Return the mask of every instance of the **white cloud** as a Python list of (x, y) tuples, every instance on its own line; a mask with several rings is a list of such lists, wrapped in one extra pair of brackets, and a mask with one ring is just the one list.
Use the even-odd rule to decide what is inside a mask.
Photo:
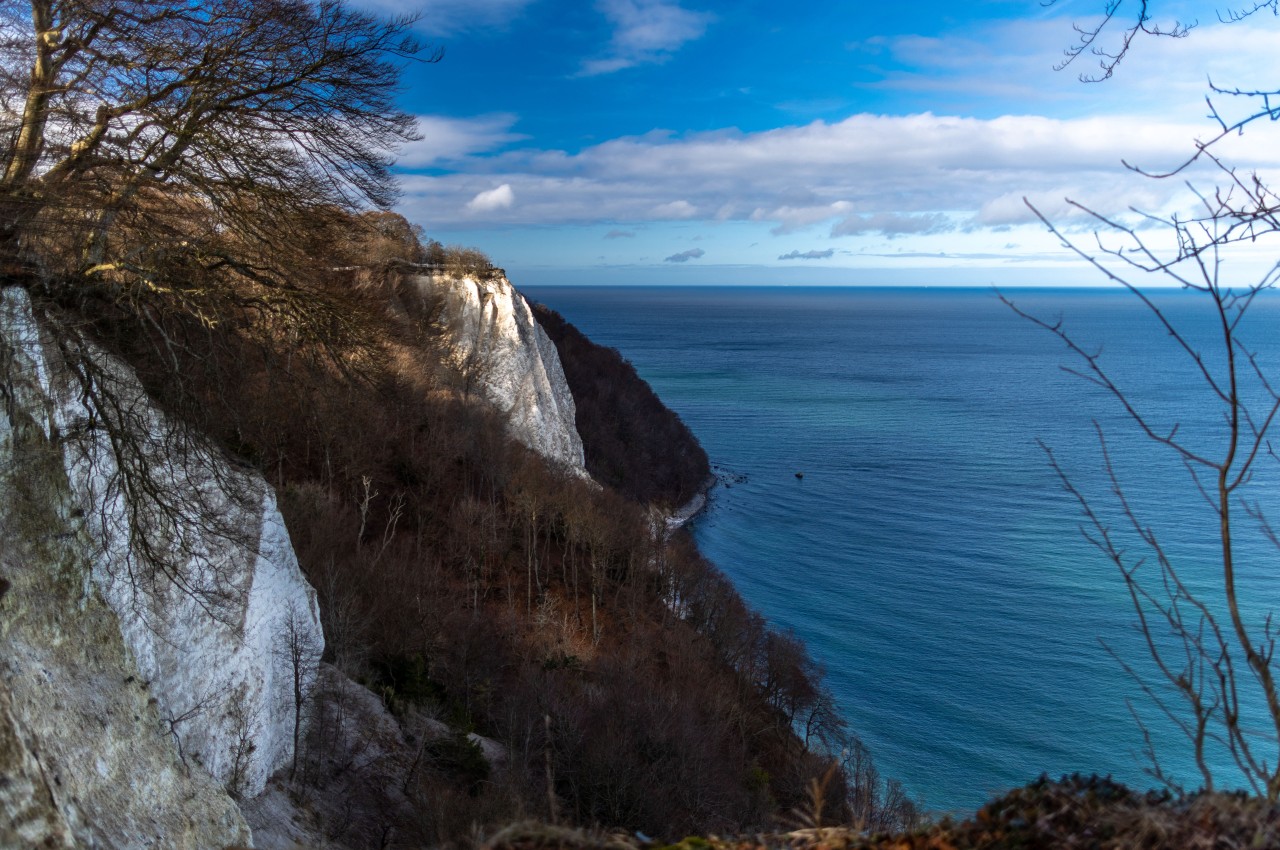
[(801, 259), (805, 260), (816, 259), (828, 259), (832, 257), (834, 253), (834, 249), (817, 250), (815, 249), (803, 253), (797, 250), (779, 256), (777, 260), (788, 260)]
[(712, 19), (710, 14), (687, 10), (671, 0), (598, 0), (596, 6), (615, 28), (606, 55), (585, 61), (580, 72), (584, 77), (610, 73), (640, 64), (664, 61), (686, 43), (701, 37)]
[[(836, 123), (816, 122), (753, 133), (728, 130), (678, 136), (663, 132), (610, 140), (574, 153), (526, 148), (464, 158), (451, 174), (404, 176), (404, 212), (430, 228), (448, 228), (464, 214), (472, 224), (535, 225), (571, 223), (632, 224), (647, 221), (705, 219), (766, 222), (785, 232), (836, 222), (846, 232), (902, 232), (904, 226), (934, 228), (936, 220), (902, 221), (867, 218), (879, 215), (914, 216), (940, 212), (977, 227), (998, 227), (1028, 220), (1020, 199), (1026, 194), (1050, 204), (1077, 197), (1104, 212), (1124, 211), (1131, 205), (1156, 212), (1184, 191), (1180, 180), (1152, 181), (1124, 170), (1122, 158), (1156, 167), (1175, 166), (1192, 151), (1192, 139), (1213, 132), (1207, 123), (1156, 121), (1140, 115), (1061, 120), (1029, 115), (979, 119), (921, 113), (903, 116), (857, 115)], [(1280, 173), (1280, 147), (1261, 124), (1222, 149), (1243, 173), (1256, 168), (1264, 175)], [(478, 196), (505, 185), (521, 204), (476, 203)], [(488, 143), (505, 131), (499, 128), (463, 149)]]
[(487, 213), (510, 208), (514, 205), (515, 195), (510, 185), (505, 183), (495, 188), (480, 192), (474, 196), (466, 206), (467, 211), (475, 213)]
[(1080, 184), (1066, 184), (1053, 191), (1007, 192), (981, 205), (969, 227), (1002, 227), (1039, 222), (1033, 208), (1054, 222), (1091, 222), (1095, 220), (1089, 209), (1115, 216), (1124, 214), (1131, 210), (1159, 211), (1168, 205), (1172, 191), (1179, 189), (1181, 185), (1165, 182), (1136, 179), (1125, 181), (1124, 187)]
[(687, 219), (696, 216), (696, 208), (687, 201), (683, 199), (655, 206), (652, 211), (652, 217), (659, 219)]
[(405, 145), (398, 160), (401, 166), (412, 168), (429, 167), (477, 154), (490, 152), (528, 137), (510, 132), (517, 119), (514, 115), (504, 113), (466, 118), (452, 118), (444, 116), (426, 115), (417, 117), (417, 126), (422, 138)]
[(1217, 9), (1209, 8), (1187, 39), (1139, 37), (1111, 79), (1099, 84), (1082, 84), (1078, 77), (1098, 72), (1098, 58), (1086, 53), (1060, 72), (1053, 69), (1075, 37), (1071, 16), (986, 23), (971, 32), (953, 31), (938, 37), (911, 35), (872, 38), (848, 48), (866, 54), (874, 66), (884, 68), (881, 80), (869, 86), (927, 95), (931, 103), (947, 103), (959, 108), (993, 98), (1020, 104), (1034, 103), (1059, 114), (1086, 111), (1090, 114), (1143, 114), (1164, 121), (1194, 121), (1203, 116), (1207, 77), (1225, 88), (1272, 89), (1275, 84), (1275, 43), (1280, 31), (1280, 19), (1267, 15), (1254, 16), (1246, 26), (1219, 23)]
[(838, 201), (828, 204), (809, 206), (796, 206), (784, 205), (768, 210), (759, 207), (751, 213), (750, 219), (756, 221), (781, 222), (770, 231), (775, 235), (783, 235), (851, 212), (853, 205), (846, 201)]
[(585, 60), (582, 64), (579, 76), (594, 76), (612, 73), (638, 64), (634, 60), (615, 56), (609, 58)]

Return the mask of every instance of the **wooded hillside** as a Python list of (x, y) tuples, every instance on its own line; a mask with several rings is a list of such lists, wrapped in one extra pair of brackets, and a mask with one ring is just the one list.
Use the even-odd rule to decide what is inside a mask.
[(675, 509), (691, 500), (706, 485), (711, 474), (709, 460), (693, 433), (658, 397), (617, 349), (597, 345), (555, 311), (541, 304), (534, 304), (535, 317), (555, 344), (577, 407), (577, 427), (584, 444), (587, 468), (594, 478), (643, 503), (655, 503)]
[[(397, 730), (378, 741), (349, 734), (341, 677), (328, 676), (329, 690), (297, 695), (317, 716), (288, 788), (331, 838), (351, 847), (411, 846), (455, 840), (473, 828), (531, 815), (673, 835), (693, 830), (729, 832), (764, 826), (802, 802), (807, 783), (847, 750), (854, 768), (833, 773), (827, 789), (835, 810), (896, 818), (911, 812), (899, 797), (880, 800), (881, 783), (835, 713), (817, 669), (795, 637), (773, 633), (683, 535), (668, 542), (643, 507), (648, 500), (677, 505), (706, 478), (706, 460), (691, 437), (624, 365), (554, 322), (579, 394), (579, 423), (605, 488), (564, 474), (508, 438), (504, 423), (470, 396), (441, 353), (448, 344), (432, 292), (414, 283), (412, 264), (436, 258), (405, 220), (385, 211), (396, 194), (389, 168), (396, 145), (415, 138), (414, 120), (393, 103), (400, 62), (438, 58), (412, 39), (409, 19), (387, 21), (329, 0), (43, 0), (0, 7), (0, 94), (5, 143), (0, 176), (0, 274), (30, 292), (35, 310), (73, 370), (120, 470), (110, 485), (127, 495), (140, 576), (185, 586), (171, 531), (184, 521), (220, 528), (216, 506), (169, 496), (143, 421), (113, 391), (102, 349), (125, 360), (180, 428), (165, 450), (185, 453), (211, 439), (232, 462), (256, 468), (274, 485), (303, 569), (319, 592), (329, 665), (371, 689), (396, 718)], [(474, 732), (499, 742), (503, 758), (487, 757), (467, 735)], [(314, 804), (332, 787), (353, 790), (327, 807)], [(459, 251), (454, 265), (472, 270), (478, 257)]]
[[(771, 631), (683, 534), (668, 542), (637, 498), (705, 475), (705, 456), (661, 458), (661, 442), (651, 437), (647, 449), (670, 477), (604, 488), (559, 471), (508, 437), (503, 422), (464, 392), (439, 355), (447, 340), (434, 301), (406, 269), (421, 249), (410, 229), (381, 214), (349, 218), (344, 238), (324, 238), (327, 273), (314, 284), (362, 334), (309, 340), (284, 324), (259, 325), (251, 312), (211, 325), (177, 311), (151, 330), (108, 310), (76, 321), (131, 364), (169, 411), (258, 469), (274, 484), (303, 569), (320, 594), (329, 664), (372, 689), (395, 714), (411, 744), (365, 777), (359, 761), (341, 756), (318, 722), (303, 754), (300, 789), (342, 782), (399, 788), (394, 800), (363, 796), (351, 811), (319, 813), (333, 837), (354, 847), (375, 846), (385, 833), (408, 845), (459, 839), (475, 822), (496, 824), (528, 815), (670, 835), (694, 831), (731, 832), (766, 827), (803, 802), (808, 781), (825, 773), (842, 751), (856, 752), (856, 769), (830, 781), (832, 812), (860, 804), (892, 820), (911, 810), (895, 791), (886, 801), (881, 782), (835, 712), (818, 670), (796, 638)], [(637, 378), (614, 384), (609, 401), (615, 410), (655, 410), (683, 429)], [(588, 432), (621, 443), (630, 419), (591, 419), (600, 408), (588, 402), (578, 413)], [(508, 753), (504, 764), (493, 764), (464, 736), (471, 731), (498, 741)], [(172, 339), (184, 340), (165, 361), (153, 353)], [(443, 743), (429, 731), (442, 721), (451, 731)], [(69, 323), (69, 310), (48, 303), (45, 309)], [(327, 695), (317, 694), (311, 709), (323, 710)], [(372, 253), (385, 261), (355, 268)]]

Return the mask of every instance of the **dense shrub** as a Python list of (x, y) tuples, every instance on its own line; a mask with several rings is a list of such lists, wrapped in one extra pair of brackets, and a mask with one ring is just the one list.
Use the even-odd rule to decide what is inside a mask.
[[(319, 338), (299, 337), (286, 326), (259, 327), (250, 312), (207, 326), (181, 313), (158, 316), (150, 329), (99, 314), (97, 335), (130, 360), (171, 413), (196, 424), (272, 480), (302, 567), (318, 590), (329, 660), (350, 676), (369, 683), (395, 706), (408, 743), (381, 742), (375, 785), (388, 788), (386, 798), (360, 797), (361, 813), (330, 824), (351, 846), (374, 846), (387, 831), (429, 844), (457, 839), (474, 821), (491, 822), (534, 812), (672, 836), (697, 829), (731, 831), (767, 825), (802, 801), (807, 784), (849, 740), (832, 711), (817, 669), (794, 639), (771, 633), (685, 535), (670, 541), (656, 536), (639, 501), (674, 504), (691, 497), (706, 474), (706, 459), (691, 436), (616, 353), (593, 347), (566, 325), (558, 329), (568, 370), (598, 386), (580, 402), (579, 424), (599, 460), (614, 465), (602, 478), (627, 494), (564, 475), (510, 439), (493, 412), (459, 397), (442, 378), (429, 303), (408, 298), (395, 273), (363, 281), (335, 258), (333, 274), (317, 283), (361, 334)], [(432, 712), (458, 735), (471, 730), (502, 743), (509, 756), (499, 771), (459, 744), (414, 749), (423, 710)], [(369, 762), (358, 753), (337, 758), (331, 736), (317, 739), (304, 775), (329, 783)], [(172, 350), (180, 368), (149, 359), (167, 339), (184, 341)], [(378, 220), (389, 243), (403, 231), (395, 221)]]
[(501, 273), (486, 254), (478, 249), (457, 245), (446, 246), (435, 240), (430, 240), (423, 249), (423, 262), (430, 266), (454, 277), (471, 277), (481, 279)]
[(666, 406), (616, 349), (597, 345), (555, 311), (539, 303), (533, 307), (535, 317), (556, 346), (577, 410), (576, 424), (583, 441), (587, 470), (598, 480), (643, 503), (654, 503), (673, 508), (686, 503), (704, 487), (710, 475), (709, 461), (697, 439), (677, 415)]

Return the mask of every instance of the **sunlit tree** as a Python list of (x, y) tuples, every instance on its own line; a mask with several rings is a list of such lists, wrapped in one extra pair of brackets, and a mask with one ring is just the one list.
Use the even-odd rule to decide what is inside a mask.
[(40, 275), (45, 285), (108, 288), (118, 297), (141, 288), (174, 287), (176, 277), (197, 276), (205, 287), (211, 274), (234, 274), (261, 284), (286, 285), (295, 231), (327, 211), (390, 205), (396, 193), (389, 167), (395, 146), (415, 136), (415, 121), (394, 104), (401, 61), (422, 56), (421, 47), (407, 31), (410, 19), (383, 20), (328, 0), (37, 0), (0, 3), (0, 137), (5, 140), (0, 168), (0, 258), (8, 274)]

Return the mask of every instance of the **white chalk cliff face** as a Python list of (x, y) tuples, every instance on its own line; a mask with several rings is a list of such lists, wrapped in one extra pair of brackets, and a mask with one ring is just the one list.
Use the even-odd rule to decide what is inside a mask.
[[(33, 314), (25, 291), (2, 289), (0, 304), (0, 778), (0, 846), (215, 847), (250, 843), (249, 830), (226, 789), (251, 797), (293, 756), (292, 662), (282, 650), (290, 636), (309, 661), (323, 646), (315, 594), (301, 574), (269, 486), (188, 440), (152, 406), (127, 368), (97, 355), (102, 371), (88, 384)], [(123, 417), (143, 434), (140, 457), (154, 462), (148, 482), (161, 488), (160, 503), (174, 509), (172, 515), (132, 512), (125, 491), (140, 479), (121, 474), (111, 436), (85, 395), (109, 385)], [(165, 557), (158, 572), (141, 555), (140, 542), (151, 542)]]
[(503, 275), (480, 279), (471, 276), (460, 278), (437, 274), (417, 277), (418, 286), (443, 297), (443, 319), (450, 335), (452, 364), (462, 373), (466, 391), (478, 393), (506, 418), (511, 435), (546, 458), (579, 475), (585, 476), (583, 446), (575, 424), (575, 406), (554, 344), (537, 323), (528, 304)]

